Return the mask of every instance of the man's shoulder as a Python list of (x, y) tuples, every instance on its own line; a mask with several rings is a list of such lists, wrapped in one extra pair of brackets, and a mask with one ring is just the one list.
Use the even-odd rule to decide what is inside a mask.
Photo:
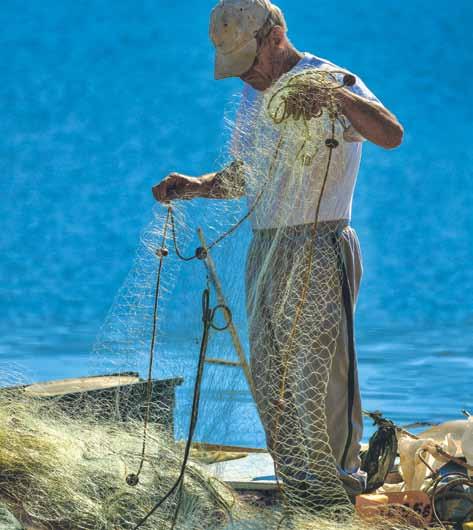
[(354, 85), (349, 88), (349, 90), (369, 100), (374, 101), (379, 103), (379, 99), (371, 92), (359, 75), (358, 75), (349, 69), (340, 66), (326, 59), (317, 56), (308, 52), (304, 52), (304, 56), (301, 62), (301, 67), (308, 67), (319, 68), (325, 70), (337, 71), (353, 75), (356, 81)]
[(301, 66), (307, 66), (324, 69), (331, 70), (337, 70), (342, 71), (348, 73), (353, 73), (345, 67), (342, 67), (329, 60), (315, 55), (309, 52), (303, 52), (303, 58), (301, 62)]

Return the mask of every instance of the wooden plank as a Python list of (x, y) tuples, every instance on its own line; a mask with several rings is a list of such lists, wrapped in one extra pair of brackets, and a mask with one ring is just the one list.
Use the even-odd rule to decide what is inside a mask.
[(224, 452), (235, 453), (240, 452), (245, 453), (268, 454), (268, 452), (266, 449), (246, 447), (240, 446), (224, 445), (216, 444), (211, 444), (200, 442), (193, 442), (192, 447), (206, 451), (211, 451)]
[(75, 378), (33, 384), (24, 388), (24, 392), (31, 397), (57, 397), (72, 393), (87, 392), (98, 390), (109, 389), (121, 386), (135, 384), (140, 382), (140, 378), (136, 376), (103, 376)]
[(267, 451), (263, 449), (257, 449), (229, 446), (213, 446), (209, 444), (200, 444), (205, 448), (212, 451), (212, 447), (219, 451), (230, 451), (234, 453), (239, 450), (248, 454), (245, 458), (224, 462), (220, 462), (213, 464), (207, 466), (208, 471), (214, 476), (236, 490), (245, 491), (274, 491), (279, 489), (275, 476), (273, 459)]
[(218, 359), (208, 358), (204, 361), (209, 364), (219, 365), (238, 368), (242, 367), (241, 363), (237, 361), (231, 361), (222, 359)]
[[(207, 256), (204, 261), (212, 281), (216, 290), (219, 303), (228, 307), (228, 304), (225, 298), (221, 284), (217, 274), (215, 264), (210, 254), (207, 249), (206, 241), (201, 227), (197, 231), (202, 246), (207, 252)], [(229, 322), (229, 331), (246, 379), (250, 390), (253, 396), (255, 395), (253, 382), (251, 374), (250, 368), (247, 362), (245, 353), (236, 328), (233, 322)]]
[(273, 461), (268, 452), (249, 454), (246, 458), (213, 464), (207, 466), (208, 471), (214, 476), (236, 490), (277, 490), (278, 486), (274, 472), (274, 466)]

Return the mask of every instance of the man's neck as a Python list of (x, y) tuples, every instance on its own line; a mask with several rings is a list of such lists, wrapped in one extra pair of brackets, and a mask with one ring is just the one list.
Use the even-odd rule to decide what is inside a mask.
[(291, 45), (289, 45), (281, 51), (280, 54), (274, 57), (273, 61), (272, 74), (273, 82), (275, 81), (292, 69), (302, 58), (304, 55)]

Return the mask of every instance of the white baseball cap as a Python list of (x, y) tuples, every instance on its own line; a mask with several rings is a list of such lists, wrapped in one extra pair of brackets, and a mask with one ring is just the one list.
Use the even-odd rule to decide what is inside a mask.
[(271, 12), (271, 3), (267, 0), (220, 0), (219, 4), (212, 10), (210, 25), (210, 36), (216, 48), (215, 71), (215, 79), (221, 79), (229, 77), (237, 77), (249, 70), (253, 64), (257, 54), (257, 41), (255, 37), (267, 20)]

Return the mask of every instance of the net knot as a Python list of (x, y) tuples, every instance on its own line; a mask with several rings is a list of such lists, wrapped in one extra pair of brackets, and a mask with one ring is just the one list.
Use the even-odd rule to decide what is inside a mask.
[(275, 402), (276, 407), (280, 409), (280, 410), (284, 409), (285, 405), (285, 400), (283, 399), (277, 399)]
[(312, 156), (308, 154), (304, 154), (301, 158), (302, 164), (305, 166), (311, 166), (313, 162), (313, 158)]

